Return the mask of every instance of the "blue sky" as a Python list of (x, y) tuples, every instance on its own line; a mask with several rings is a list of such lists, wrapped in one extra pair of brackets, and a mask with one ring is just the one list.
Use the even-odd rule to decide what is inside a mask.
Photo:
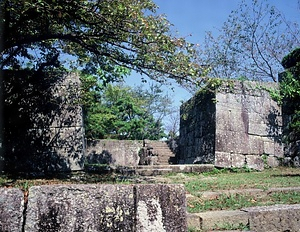
[[(159, 6), (158, 13), (161, 14), (165, 14), (170, 22), (174, 25), (174, 32), (178, 32), (178, 36), (187, 36), (191, 34), (192, 36), (187, 38), (188, 41), (201, 44), (204, 38), (206, 31), (212, 31), (215, 36), (218, 31), (217, 29), (222, 27), (222, 25), (228, 17), (231, 11), (237, 9), (240, 2), (240, 0), (153, 0)], [(270, 5), (273, 5), (281, 11), (285, 15), (288, 20), (300, 22), (300, 13), (298, 0), (269, 0)], [(192, 95), (178, 86), (174, 85), (175, 91), (173, 92), (167, 87), (164, 88), (166, 92), (173, 96), (174, 102), (174, 106), (179, 107), (182, 101), (188, 100)], [(140, 76), (134, 73), (127, 79), (126, 83), (131, 85), (140, 84)], [(247, 2), (251, 2), (251, 0), (247, 0)]]

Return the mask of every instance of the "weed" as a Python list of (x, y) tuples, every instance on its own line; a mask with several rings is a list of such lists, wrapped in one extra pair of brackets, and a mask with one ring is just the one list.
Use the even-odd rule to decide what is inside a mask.
[(193, 227), (189, 227), (188, 230), (188, 232), (200, 232), (201, 230)]
[(236, 230), (249, 231), (250, 229), (249, 224), (245, 224), (241, 223), (237, 224), (234, 224), (226, 222), (227, 223), (224, 223), (216, 224), (213, 229), (214, 230)]

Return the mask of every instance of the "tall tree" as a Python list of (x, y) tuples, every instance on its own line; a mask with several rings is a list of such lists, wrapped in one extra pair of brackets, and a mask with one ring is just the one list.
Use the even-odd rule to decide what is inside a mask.
[(220, 30), (220, 35), (215, 37), (211, 32), (207, 33), (205, 42), (199, 52), (201, 56), (199, 63), (210, 68), (209, 76), (214, 77), (235, 78), (242, 77), (252, 80), (258, 80), (277, 81), (278, 73), (283, 71), (281, 64), (282, 58), (292, 50), (300, 45), (300, 30), (298, 22), (289, 22), (279, 10), (269, 4), (267, 0), (260, 1), (252, 0), (249, 5), (247, 1), (243, 0), (237, 10), (232, 11), (228, 19)]
[[(85, 120), (86, 134), (87, 138), (92, 139), (112, 138), (119, 139), (148, 139), (157, 140), (165, 136), (162, 124), (162, 119), (154, 116), (149, 100), (148, 90), (132, 88), (121, 84), (116, 85), (108, 84), (108, 85), (97, 90), (95, 89), (90, 89), (89, 95), (84, 95), (87, 97), (85, 103)], [(93, 77), (89, 76), (82, 76), (82, 83), (90, 83)], [(156, 92), (155, 95), (158, 101), (162, 101), (166, 99), (164, 97), (158, 98)]]
[(38, 71), (42, 71), (49, 67), (76, 67), (90, 74), (98, 75), (104, 81), (114, 81), (117, 73), (116, 68), (121, 66), (147, 75), (153, 79), (163, 82), (171, 78), (182, 84), (189, 81), (197, 85), (200, 81), (201, 69), (194, 61), (196, 56), (193, 44), (188, 43), (184, 38), (178, 38), (172, 35), (171, 25), (164, 15), (156, 15), (157, 6), (150, 0), (28, 0), (2, 0), (0, 4), (1, 11), (0, 28), (0, 40), (2, 45), (0, 49), (0, 69), (12, 69), (17, 70), (26, 67)]

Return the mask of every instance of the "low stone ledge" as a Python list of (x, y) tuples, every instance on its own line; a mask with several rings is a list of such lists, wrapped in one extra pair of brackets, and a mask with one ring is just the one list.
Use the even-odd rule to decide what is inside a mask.
[(256, 232), (275, 231), (299, 231), (300, 225), (300, 204), (293, 205), (280, 205), (268, 206), (254, 207), (243, 209), (243, 211), (247, 212), (249, 215), (250, 228)]
[(63, 185), (35, 186), (30, 188), (28, 201), (25, 231), (31, 232), (40, 231), (59, 231), (63, 232), (78, 231), (141, 231), (145, 232), (150, 231), (186, 231), (186, 208), (185, 191), (183, 185), (110, 185), (106, 184), (102, 185), (94, 184), (96, 185)]
[(196, 213), (188, 214), (188, 226), (192, 228), (197, 228), (202, 230), (206, 230), (216, 228), (222, 225), (228, 224), (237, 225), (242, 224), (247, 225), (248, 223), (248, 214), (245, 212), (237, 210), (224, 210), (220, 211), (212, 211), (200, 213)]
[(24, 196), (23, 192), (19, 189), (15, 188), (0, 188), (0, 231), (22, 231), (23, 218), (24, 202)]
[[(185, 165), (140, 165), (136, 167), (136, 174), (145, 175), (157, 175), (166, 174), (171, 172), (176, 173), (190, 173), (194, 172), (201, 173), (212, 171), (215, 167), (214, 165), (210, 164), (189, 164)], [(151, 172), (151, 170), (156, 170), (155, 172)], [(142, 172), (147, 169), (147, 172)]]

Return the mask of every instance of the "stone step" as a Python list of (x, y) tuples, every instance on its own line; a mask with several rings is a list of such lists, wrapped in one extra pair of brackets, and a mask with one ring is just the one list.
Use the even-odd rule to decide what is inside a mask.
[(170, 157), (171, 156), (158, 156), (158, 161), (167, 161), (167, 162), (171, 159), (169, 158), (174, 158), (174, 156)]
[(157, 159), (158, 165), (165, 165), (174, 163), (175, 159), (175, 155), (171, 150), (166, 142), (160, 141), (147, 141), (146, 146), (152, 148), (152, 153), (158, 156)]
[(175, 155), (170, 149), (171, 148), (154, 148), (152, 151), (152, 153), (169, 153)]
[(138, 169), (136, 170), (136, 174), (143, 176), (149, 176), (164, 175), (170, 173), (172, 173), (172, 169), (170, 168), (146, 168), (148, 169), (144, 168), (146, 169)]
[(140, 169), (152, 169), (150, 168), (157, 169), (171, 169), (173, 173), (192, 173), (190, 172), (199, 173), (208, 172), (213, 170), (214, 169), (214, 165), (210, 164), (194, 164), (192, 165), (155, 165), (151, 166), (147, 165), (140, 165), (132, 168), (133, 170), (134, 168), (137, 173), (139, 170)]
[(200, 230), (208, 231), (209, 230), (213, 230), (224, 227), (229, 225), (234, 226), (243, 225), (247, 226), (248, 224), (249, 216), (247, 212), (245, 212), (237, 210), (225, 210), (223, 211), (212, 211), (200, 213), (196, 213), (190, 214), (187, 215), (188, 227)]
[(232, 210), (212, 211), (200, 213), (188, 213), (187, 216), (188, 227), (191, 228), (203, 231), (215, 230), (230, 225), (237, 228), (237, 227), (242, 225), (246, 227), (247, 226), (252, 231), (258, 232), (275, 231), (299, 231), (300, 225), (300, 204), (296, 204), (292, 205), (283, 205), (263, 206), (246, 208), (239, 210)]

